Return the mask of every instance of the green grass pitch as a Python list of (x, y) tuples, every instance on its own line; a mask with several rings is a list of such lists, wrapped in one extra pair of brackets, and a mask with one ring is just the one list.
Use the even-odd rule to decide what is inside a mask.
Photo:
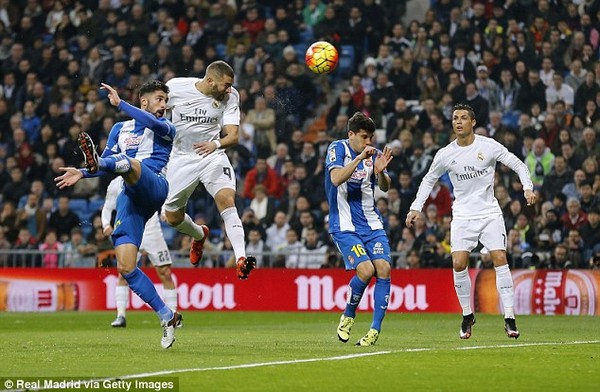
[(115, 314), (107, 312), (44, 313), (4, 313), (0, 315), (0, 377), (38, 377), (123, 378), (144, 374), (178, 378), (180, 391), (457, 391), (596, 391), (600, 382), (600, 317), (522, 316), (517, 319), (522, 335), (517, 341), (505, 337), (502, 316), (478, 315), (471, 340), (458, 339), (460, 314), (387, 314), (377, 346), (368, 348), (357, 347), (352, 344), (369, 329), (371, 313), (359, 313), (349, 343), (338, 342), (336, 331), (339, 313), (197, 312), (183, 312), (185, 326), (176, 332), (177, 340), (170, 350), (160, 348), (161, 330), (156, 316), (150, 312), (129, 312), (126, 329), (112, 329), (109, 325)]

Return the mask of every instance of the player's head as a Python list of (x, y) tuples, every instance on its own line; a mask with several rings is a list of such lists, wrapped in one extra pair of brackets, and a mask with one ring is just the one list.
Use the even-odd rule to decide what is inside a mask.
[(219, 60), (211, 63), (207, 68), (205, 78), (210, 88), (209, 95), (210, 95), (221, 102), (231, 90), (234, 79), (234, 72), (231, 66), (223, 61)]
[(149, 80), (142, 85), (139, 90), (140, 106), (143, 109), (153, 114), (157, 117), (164, 117), (168, 99), (169, 87), (163, 82), (159, 80)]
[(360, 112), (356, 112), (348, 121), (348, 134), (350, 145), (356, 153), (360, 153), (364, 150), (366, 146), (370, 145), (374, 135), (375, 129), (375, 125), (372, 119)]
[(469, 105), (463, 104), (456, 104), (453, 108), (452, 123), (453, 129), (457, 137), (463, 137), (473, 133), (474, 128), (476, 123), (475, 116), (473, 109)]

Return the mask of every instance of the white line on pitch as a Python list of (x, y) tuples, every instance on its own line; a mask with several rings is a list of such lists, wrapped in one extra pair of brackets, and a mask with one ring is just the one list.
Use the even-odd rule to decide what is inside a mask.
[[(556, 342), (518, 343), (511, 344), (489, 345), (448, 348), (412, 348), (352, 354), (330, 357), (264, 362), (225, 366), (198, 368), (178, 369), (144, 373), (97, 379), (91, 380), (100, 382), (108, 380), (122, 380), (153, 377), (170, 375), (179, 373), (217, 371), (222, 370), (231, 370), (271, 366), (288, 365), (326, 361), (335, 361), (352, 359), (365, 357), (400, 353), (442, 351), (485, 350), (483, 349), (515, 348), (539, 346), (555, 346), (568, 345), (599, 344), (600, 340), (591, 340), (589, 341)], [(24, 390), (1, 390), (0, 392), (19, 392)], [(44, 387), (39, 389), (28, 389), (31, 390), (44, 390)], [(20, 377), (4, 377), (9, 378), (17, 379)], [(55, 377), (46, 377), (49, 378), (57, 378)]]

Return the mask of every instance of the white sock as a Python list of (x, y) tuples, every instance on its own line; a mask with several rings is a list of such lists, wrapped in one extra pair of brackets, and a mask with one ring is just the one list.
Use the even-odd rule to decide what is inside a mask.
[(178, 232), (189, 235), (196, 240), (200, 240), (204, 237), (204, 233), (200, 225), (196, 224), (188, 214), (185, 214), (184, 219), (179, 225), (175, 226), (175, 228)]
[(225, 225), (225, 231), (231, 243), (235, 255), (236, 261), (241, 257), (246, 257), (245, 246), (245, 238), (244, 231), (241, 220), (235, 207), (231, 207), (222, 211), (221, 215)]
[(121, 286), (117, 285), (115, 291), (115, 295), (117, 311), (117, 316), (126, 317), (126, 309), (128, 305), (129, 293), (129, 286)]
[(163, 287), (163, 298), (165, 302), (165, 303), (174, 313), (177, 309), (177, 289), (164, 289)]
[(458, 272), (453, 269), (453, 276), (455, 289), (462, 311), (462, 315), (468, 315), (473, 313), (471, 307), (471, 283), (470, 278), (468, 272), (468, 268), (466, 268), (462, 271)]
[(514, 311), (514, 298), (513, 281), (511, 273), (509, 268), (507, 264), (501, 266), (495, 267), (496, 275), (496, 284), (504, 309), (504, 318), (515, 318)]

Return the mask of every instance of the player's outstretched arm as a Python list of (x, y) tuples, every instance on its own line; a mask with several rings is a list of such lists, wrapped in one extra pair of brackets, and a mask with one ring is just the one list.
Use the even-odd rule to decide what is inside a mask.
[(65, 172), (62, 175), (57, 177), (54, 179), (58, 188), (62, 189), (66, 187), (72, 186), (78, 182), (83, 177), (83, 173), (79, 169), (72, 167), (61, 167), (58, 169)]
[(161, 136), (169, 135), (175, 128), (167, 121), (159, 119), (153, 114), (129, 104), (120, 98), (117, 91), (109, 85), (101, 82), (101, 88), (107, 90), (110, 103), (133, 118), (145, 127), (150, 129), (157, 134)]

